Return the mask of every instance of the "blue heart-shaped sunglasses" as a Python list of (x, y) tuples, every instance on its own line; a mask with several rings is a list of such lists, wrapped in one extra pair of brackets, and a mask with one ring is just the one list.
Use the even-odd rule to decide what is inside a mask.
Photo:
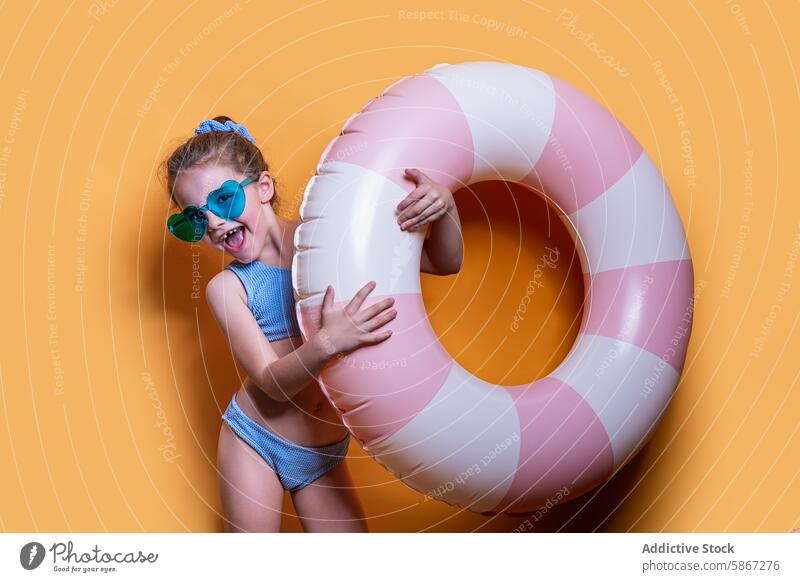
[(180, 212), (170, 216), (167, 221), (167, 229), (178, 239), (188, 242), (196, 242), (202, 239), (206, 231), (208, 223), (205, 212), (210, 211), (217, 216), (225, 220), (239, 217), (244, 210), (246, 202), (244, 187), (257, 179), (252, 177), (239, 182), (232, 180), (227, 180), (217, 189), (208, 194), (206, 204), (200, 207), (189, 205)]

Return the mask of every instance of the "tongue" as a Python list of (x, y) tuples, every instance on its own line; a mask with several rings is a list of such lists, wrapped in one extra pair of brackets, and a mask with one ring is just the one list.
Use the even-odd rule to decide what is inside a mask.
[(243, 229), (238, 229), (232, 234), (228, 238), (226, 242), (231, 248), (238, 249), (242, 245), (244, 236), (243, 235)]

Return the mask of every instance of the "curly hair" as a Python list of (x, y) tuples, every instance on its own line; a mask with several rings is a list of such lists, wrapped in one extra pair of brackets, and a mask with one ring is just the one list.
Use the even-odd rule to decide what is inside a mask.
[[(258, 147), (240, 134), (235, 132), (212, 131), (192, 136), (174, 150), (159, 166), (159, 175), (166, 186), (171, 201), (178, 205), (174, 195), (174, 183), (180, 173), (190, 168), (207, 164), (227, 166), (247, 176), (259, 176), (261, 172), (268, 171), (269, 167)], [(223, 123), (233, 120), (226, 116), (217, 116), (213, 120)], [(276, 195), (269, 203), (274, 207), (276, 202)]]

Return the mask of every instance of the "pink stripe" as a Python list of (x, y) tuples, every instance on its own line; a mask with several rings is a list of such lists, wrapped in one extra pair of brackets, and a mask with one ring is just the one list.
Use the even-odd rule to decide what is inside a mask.
[(520, 454), (517, 470), (510, 487), (502, 501), (491, 513), (503, 512), (518, 513), (530, 512), (542, 506), (559, 490), (565, 491), (563, 499), (572, 500), (606, 479), (613, 472), (613, 452), (610, 441), (601, 421), (589, 405), (572, 387), (560, 381), (547, 377), (523, 387), (505, 388), (516, 404), (521, 431)]
[[(398, 317), (378, 330), (389, 329), (394, 332), (389, 339), (378, 344), (361, 348), (341, 359), (332, 361), (320, 375), (322, 388), (340, 413), (344, 422), (359, 441), (366, 446), (374, 445), (400, 429), (417, 415), (432, 399), (444, 383), (453, 365), (452, 357), (444, 350), (429, 324), (421, 294), (393, 294)], [(301, 326), (306, 330), (319, 330), (319, 308), (301, 309)], [(361, 308), (374, 304), (386, 296), (376, 296), (367, 298)], [(334, 303), (335, 308), (340, 308), (350, 300)]]
[(692, 319), (692, 305), (694, 278), (691, 258), (616, 269), (595, 274), (591, 280), (591, 309), (583, 333), (607, 336), (625, 341), (649, 351), (665, 360), (679, 373), (683, 368)]
[(404, 79), (388, 88), (382, 96), (372, 101), (358, 113), (351, 117), (342, 129), (342, 135), (335, 139), (324, 152), (322, 163), (340, 161), (355, 164), (376, 171), (410, 192), (412, 183), (403, 177), (405, 167), (415, 167), (454, 191), (464, 186), (472, 173), (474, 157), (472, 137), (465, 115), (449, 90), (437, 80), (428, 76), (415, 76)]
[(566, 214), (571, 214), (601, 195), (627, 172), (641, 154), (642, 147), (620, 122), (607, 110), (583, 92), (561, 80), (552, 78), (556, 96), (556, 109), (551, 133), (544, 151), (531, 173), (523, 179), (523, 183), (543, 191), (557, 203)]

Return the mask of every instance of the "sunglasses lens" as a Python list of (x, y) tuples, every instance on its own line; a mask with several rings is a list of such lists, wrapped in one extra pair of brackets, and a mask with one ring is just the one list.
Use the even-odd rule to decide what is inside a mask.
[(242, 214), (246, 203), (246, 199), (244, 191), (238, 182), (233, 180), (229, 180), (223, 183), (221, 187), (210, 194), (207, 202), (209, 209), (218, 216), (224, 219), (236, 218)]
[(203, 238), (206, 228), (206, 221), (204, 216), (194, 207), (187, 207), (183, 212), (171, 215), (167, 222), (168, 230), (175, 236), (181, 240), (188, 242), (196, 242)]
[[(250, 178), (240, 183), (234, 180), (228, 180), (207, 196), (207, 204), (201, 208), (210, 211), (217, 216), (225, 220), (240, 217), (246, 205), (246, 197), (243, 186), (252, 182), (254, 178)], [(207, 221), (204, 212), (194, 206), (188, 206), (180, 213), (174, 214), (169, 217), (167, 222), (168, 230), (179, 239), (189, 242), (196, 242), (202, 239), (206, 231)]]

